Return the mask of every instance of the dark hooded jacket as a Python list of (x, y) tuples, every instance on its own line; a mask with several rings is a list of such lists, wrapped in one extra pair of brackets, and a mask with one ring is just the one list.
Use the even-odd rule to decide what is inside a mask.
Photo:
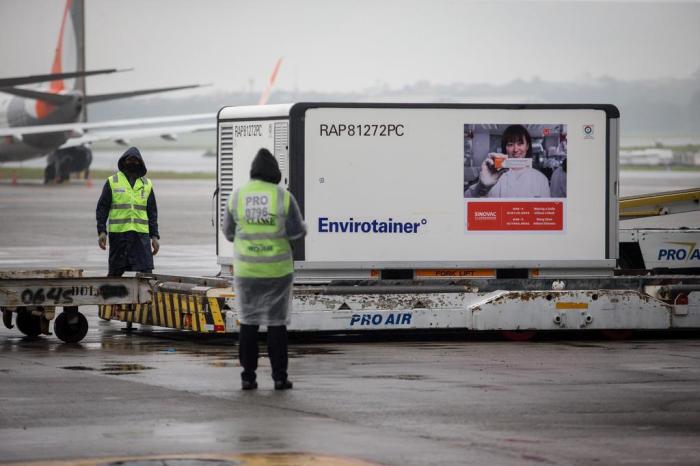
[(259, 180), (275, 184), (279, 184), (281, 180), (281, 172), (277, 161), (268, 149), (260, 149), (256, 155), (251, 165), (250, 178)]
[[(147, 203), (147, 211), (149, 222), (149, 234), (143, 234), (132, 231), (121, 233), (109, 233), (109, 271), (110, 275), (125, 271), (150, 271), (154, 268), (150, 242), (150, 237), (160, 238), (158, 231), (157, 205), (154, 190), (151, 190)], [(118, 168), (128, 179), (132, 187), (137, 178), (145, 176), (147, 172), (145, 164), (139, 150), (135, 147), (129, 147), (119, 159)], [(112, 202), (112, 194), (108, 179), (103, 186), (102, 193), (98, 201), (96, 211), (97, 230), (98, 234), (107, 232), (107, 221)], [(127, 174), (124, 161), (130, 156), (135, 156), (140, 162), (139, 171), (133, 175)]]

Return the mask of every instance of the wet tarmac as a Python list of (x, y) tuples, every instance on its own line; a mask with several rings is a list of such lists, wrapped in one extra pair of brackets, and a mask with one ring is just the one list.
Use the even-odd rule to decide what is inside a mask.
[[(0, 184), (0, 268), (66, 267), (83, 268), (86, 275), (103, 276), (107, 274), (107, 251), (102, 251), (97, 245), (95, 210), (104, 182), (94, 182), (90, 188), (82, 182), (74, 181), (70, 184), (46, 186), (36, 182), (23, 182), (16, 186), (5, 182)], [(212, 275), (217, 273), (215, 242), (215, 231), (212, 225), (212, 197), (215, 187), (215, 180), (154, 180), (154, 187), (159, 213), (160, 251), (155, 259), (156, 270), (163, 274)]]
[(128, 334), (121, 323), (100, 321), (89, 307), (90, 332), (81, 344), (63, 344), (54, 337), (27, 338), (9, 329), (0, 329), (0, 457), (7, 462), (122, 456), (302, 452), (395, 465), (522, 464), (695, 464), (700, 451), (700, 340), (694, 334), (653, 334), (629, 341), (611, 342), (590, 334), (545, 336), (538, 342), (506, 343), (491, 335), (444, 334), (433, 338), (425, 336), (295, 336), (290, 345), (290, 373), (296, 387), (286, 392), (273, 391), (269, 365), (262, 350), (259, 373), (260, 388), (253, 392), (241, 392), (235, 340), (229, 337), (199, 336), (149, 326)]
[[(99, 321), (95, 307), (85, 307), (91, 328), (81, 344), (63, 344), (54, 336), (29, 339), (12, 329), (0, 328), (0, 462), (61, 460), (74, 465), (79, 458), (89, 464), (134, 464), (203, 464), (213, 459), (235, 464), (348, 464), (373, 463), (393, 465), (697, 464), (700, 451), (700, 339), (697, 334), (644, 334), (627, 341), (608, 341), (593, 333), (545, 335), (529, 343), (508, 343), (493, 335), (452, 333), (436, 335), (377, 334), (358, 336), (297, 335), (290, 343), (290, 376), (296, 385), (292, 391), (274, 391), (264, 350), (259, 372), (260, 389), (252, 392), (240, 392), (236, 344), (232, 337), (204, 336), (146, 326), (133, 333), (122, 332), (123, 323)], [(93, 276), (106, 273), (106, 253), (97, 248), (93, 209), (101, 187), (87, 188), (77, 183), (52, 189), (30, 183), (14, 187), (0, 183), (0, 267), (80, 266)], [(155, 265), (160, 273), (216, 274), (210, 207), (213, 181), (162, 181), (155, 184), (161, 214), (162, 248)], [(271, 453), (301, 454), (285, 463)]]

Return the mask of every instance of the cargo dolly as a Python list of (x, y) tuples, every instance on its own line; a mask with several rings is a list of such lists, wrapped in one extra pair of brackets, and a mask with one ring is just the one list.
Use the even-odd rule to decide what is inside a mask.
[[(470, 271), (461, 271), (430, 279), (415, 280), (333, 281), (323, 284), (297, 284), (294, 289), (291, 331), (335, 332), (339, 333), (381, 330), (422, 330), (451, 329), (504, 331), (507, 338), (528, 339), (536, 330), (594, 330), (679, 329), (700, 328), (700, 277), (691, 275), (658, 275), (587, 277), (561, 274), (557, 277), (535, 276), (523, 279), (470, 276)], [(49, 333), (49, 323), (55, 317), (54, 334), (64, 342), (78, 342), (84, 338), (88, 329), (87, 318), (78, 310), (81, 305), (98, 305), (100, 318), (202, 333), (237, 334), (239, 325), (234, 296), (228, 280), (220, 279), (139, 274), (133, 277), (112, 278), (82, 277), (74, 271), (68, 278), (64, 273), (24, 274), (32, 278), (3, 278), (0, 284), (0, 305), (5, 325), (12, 329), (12, 315), (20, 332), (31, 337)]]

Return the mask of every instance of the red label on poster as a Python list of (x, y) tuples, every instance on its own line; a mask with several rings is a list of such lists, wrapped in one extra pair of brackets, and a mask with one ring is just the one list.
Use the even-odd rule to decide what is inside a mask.
[(512, 231), (516, 230), (533, 231), (563, 231), (563, 202), (467, 202), (467, 231)]

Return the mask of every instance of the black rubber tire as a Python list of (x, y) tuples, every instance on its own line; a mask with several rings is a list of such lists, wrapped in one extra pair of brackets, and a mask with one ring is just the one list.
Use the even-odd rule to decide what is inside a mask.
[(16, 320), (16, 325), (19, 331), (27, 336), (32, 337), (38, 337), (41, 333), (41, 324), (38, 316), (34, 316), (28, 311), (21, 311), (17, 313)]
[(85, 316), (79, 312), (67, 312), (63, 311), (55, 320), (54, 325), (54, 333), (59, 339), (67, 343), (76, 343), (80, 341), (86, 336), (88, 329), (88, 322)]
[(12, 324), (12, 312), (8, 310), (2, 309), (2, 314), (3, 324), (4, 324), (6, 328), (11, 329), (15, 326), (13, 325)]

